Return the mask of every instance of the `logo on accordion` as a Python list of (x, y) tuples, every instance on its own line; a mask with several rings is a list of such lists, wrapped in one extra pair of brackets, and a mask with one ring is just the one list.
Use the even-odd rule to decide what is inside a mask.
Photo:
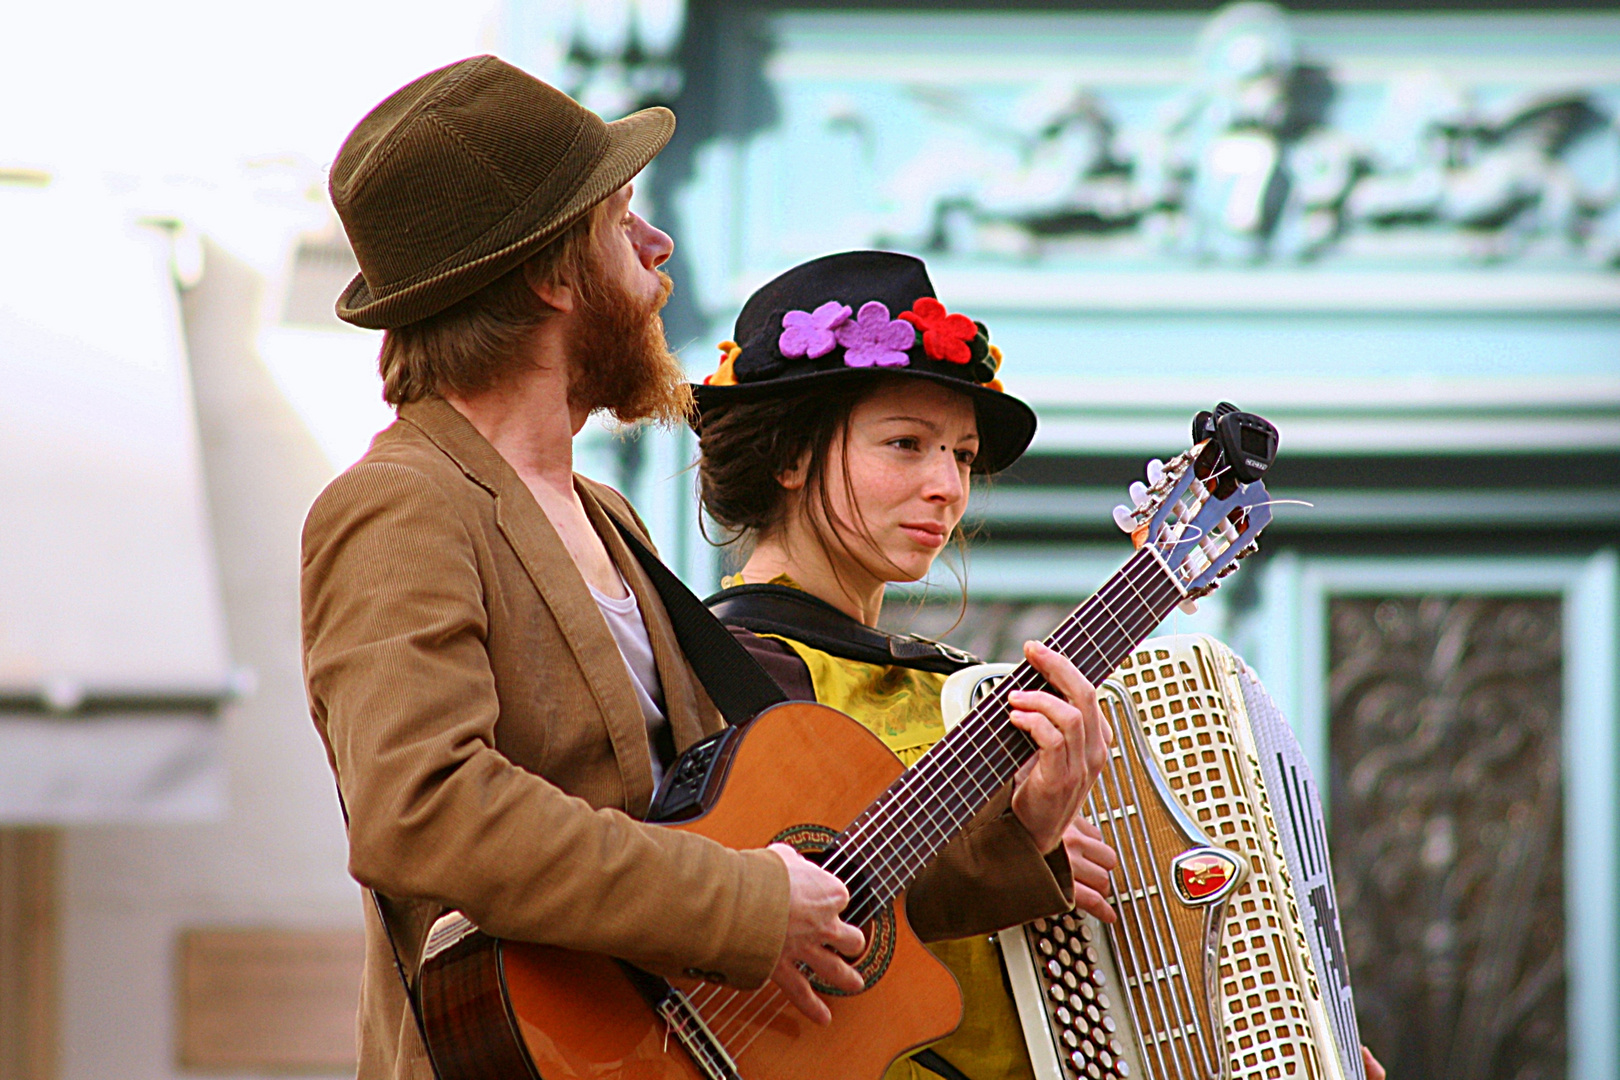
[(1188, 849), (1172, 861), (1171, 875), (1177, 892), (1183, 902), (1193, 906), (1213, 903), (1225, 897), (1241, 880), (1243, 868), (1238, 858), (1227, 850), (1211, 847)]

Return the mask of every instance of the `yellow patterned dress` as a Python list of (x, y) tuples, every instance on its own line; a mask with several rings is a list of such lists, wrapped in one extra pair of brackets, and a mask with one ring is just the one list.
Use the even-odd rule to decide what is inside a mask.
[[(946, 675), (890, 664), (867, 663), (833, 655), (782, 634), (762, 633), (758, 637), (777, 639), (790, 648), (807, 668), (816, 701), (842, 711), (869, 728), (909, 767), (945, 734), (939, 699)], [(926, 946), (953, 971), (964, 996), (964, 1015), (958, 1031), (930, 1047), (970, 1080), (1035, 1080), (1006, 981), (998, 948), (990, 938), (981, 936), (930, 943)], [(938, 1074), (904, 1057), (890, 1067), (883, 1080), (939, 1080)], [(772, 584), (793, 584), (782, 577)]]

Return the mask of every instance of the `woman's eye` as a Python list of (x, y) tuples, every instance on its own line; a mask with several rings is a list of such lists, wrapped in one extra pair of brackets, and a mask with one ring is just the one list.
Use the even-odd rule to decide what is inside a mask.
[(957, 462), (965, 466), (971, 466), (976, 456), (976, 452), (969, 450), (961, 450), (956, 453)]
[(909, 437), (902, 437), (891, 441), (890, 445), (894, 446), (899, 449), (910, 451), (914, 451), (918, 449), (920, 445), (919, 441), (915, 438)]

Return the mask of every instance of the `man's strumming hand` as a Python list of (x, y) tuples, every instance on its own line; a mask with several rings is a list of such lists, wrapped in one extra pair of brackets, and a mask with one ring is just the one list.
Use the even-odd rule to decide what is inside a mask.
[(855, 993), (864, 989), (864, 980), (843, 957), (858, 957), (864, 948), (864, 936), (859, 929), (841, 920), (840, 915), (849, 900), (848, 890), (837, 877), (814, 864), (786, 844), (776, 843), (767, 848), (782, 858), (790, 878), (790, 894), (787, 930), (783, 950), (771, 978), (784, 991), (792, 1003), (811, 1021), (824, 1025), (831, 1022), (831, 1011), (816, 993), (802, 969), (806, 967), (824, 983), (844, 992)]

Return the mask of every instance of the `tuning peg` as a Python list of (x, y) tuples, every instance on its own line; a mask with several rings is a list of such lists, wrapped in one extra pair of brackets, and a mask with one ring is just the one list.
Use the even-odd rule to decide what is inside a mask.
[(1123, 505), (1117, 505), (1113, 510), (1113, 519), (1115, 523), (1123, 532), (1132, 533), (1137, 527), (1132, 509)]
[(1128, 495), (1134, 507), (1140, 507), (1148, 502), (1148, 488), (1140, 481), (1133, 481), (1128, 488)]
[(1146, 474), (1148, 487), (1157, 487), (1163, 479), (1165, 470), (1163, 462), (1156, 458), (1149, 460), (1146, 464)]
[(1181, 602), (1178, 606), (1179, 610), (1183, 613), (1190, 616), (1196, 614), (1197, 610), (1197, 601), (1193, 599), (1189, 599)]

